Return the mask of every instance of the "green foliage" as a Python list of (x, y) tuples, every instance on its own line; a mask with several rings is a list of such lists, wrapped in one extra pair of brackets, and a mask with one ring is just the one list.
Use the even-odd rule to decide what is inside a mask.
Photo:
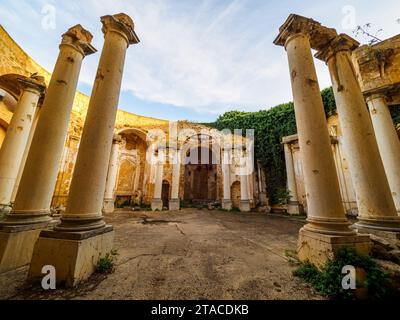
[(276, 192), (275, 199), (276, 197), (277, 203), (277, 204), (282, 205), (286, 205), (290, 200), (291, 196), (290, 191), (285, 188), (279, 188)]
[(302, 264), (302, 266), (294, 272), (295, 276), (300, 278), (309, 283), (319, 292), (323, 295), (333, 299), (356, 299), (356, 290), (343, 290), (342, 283), (343, 276), (342, 271), (343, 267), (349, 265), (364, 270), (366, 274), (364, 283), (358, 284), (358, 287), (363, 287), (368, 289), (368, 299), (382, 299), (386, 297), (390, 290), (388, 277), (384, 271), (379, 267), (375, 261), (368, 256), (357, 253), (354, 248), (344, 247), (338, 251), (335, 258), (328, 261), (321, 271), (309, 262)]
[[(228, 112), (218, 118), (216, 122), (210, 126), (220, 130), (227, 129), (233, 130), (236, 129), (242, 129), (244, 134), (246, 129), (255, 129), (256, 149), (255, 147), (256, 157), (266, 170), (268, 178), (268, 190), (273, 204), (279, 203), (281, 195), (281, 190), (286, 188), (286, 180), (285, 163), (283, 149), (281, 143), (283, 137), (296, 134), (297, 130), (296, 125), (294, 107), (294, 103), (285, 103), (268, 110), (264, 110), (257, 112), (246, 112), (234, 111)], [(322, 95), (327, 115), (333, 114), (336, 107), (332, 89), (328, 88), (323, 91)]]
[(117, 255), (118, 257), (118, 252), (114, 250), (109, 253), (106, 254), (106, 256), (99, 259), (96, 266), (96, 273), (105, 274), (111, 273), (114, 271), (115, 267), (115, 262)]
[(400, 105), (396, 105), (398, 106), (391, 106), (390, 109), (393, 120), (395, 125), (399, 125), (400, 123)]

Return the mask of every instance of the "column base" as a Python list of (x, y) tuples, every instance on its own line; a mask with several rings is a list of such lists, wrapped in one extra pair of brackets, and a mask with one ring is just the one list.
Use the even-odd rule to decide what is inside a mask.
[(229, 211), (232, 211), (233, 207), (233, 204), (231, 200), (223, 200), (222, 205), (222, 209)]
[(302, 205), (297, 201), (289, 201), (287, 205), (287, 213), (290, 215), (302, 215), (304, 214), (304, 210)]
[(325, 265), (328, 260), (334, 258), (338, 250), (343, 247), (354, 247), (359, 253), (368, 255), (371, 250), (372, 244), (369, 236), (365, 235), (343, 236), (337, 236), (322, 234), (310, 231), (304, 229), (300, 229), (298, 245), (298, 256), (300, 261), (304, 262), (308, 261), (321, 269)]
[(371, 226), (367, 224), (364, 224), (362, 220), (354, 225), (354, 227), (357, 231), (358, 233), (363, 234), (368, 234), (375, 235), (381, 238), (396, 242), (400, 244), (400, 230), (398, 230), (391, 228), (378, 228), (375, 226)]
[(56, 281), (58, 285), (64, 285), (67, 287), (73, 287), (86, 280), (94, 273), (99, 259), (112, 252), (113, 248), (114, 232), (112, 226), (105, 226), (104, 228), (90, 231), (71, 233), (66, 232), (48, 231), (42, 231), (38, 240), (35, 245), (29, 272), (28, 277), (28, 282), (33, 283), (39, 282), (43, 279), (42, 268), (47, 265), (55, 267), (56, 273)]
[(50, 223), (40, 225), (22, 226), (13, 227), (7, 226), (0, 230), (0, 274), (6, 272), (28, 265), (31, 261), (32, 256), (35, 244), (40, 234), (43, 229), (53, 227), (57, 222), (53, 221)]
[(260, 193), (259, 198), (261, 207), (262, 206), (269, 206), (269, 200), (267, 194), (263, 192), (264, 193)]
[(4, 220), (8, 214), (12, 211), (12, 205), (10, 204), (8, 205), (0, 204), (0, 221)]
[(106, 214), (110, 214), (114, 213), (115, 209), (115, 204), (114, 199), (105, 199), (103, 205), (103, 213)]
[(249, 200), (244, 200), (240, 201), (240, 206), (239, 208), (241, 212), (249, 212), (251, 211), (251, 207), (250, 202)]
[(151, 207), (152, 211), (162, 211), (163, 209), (163, 203), (162, 199), (154, 199), (151, 204)]
[(400, 217), (397, 216), (393, 217), (368, 218), (359, 216), (359, 220), (354, 226), (356, 229), (363, 230), (367, 233), (372, 233), (378, 231), (393, 233), (400, 233)]
[(180, 199), (170, 199), (169, 204), (169, 211), (179, 211), (180, 209)]

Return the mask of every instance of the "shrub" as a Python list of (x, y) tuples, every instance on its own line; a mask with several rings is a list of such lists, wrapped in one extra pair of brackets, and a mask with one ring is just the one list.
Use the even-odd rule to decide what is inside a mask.
[(359, 254), (354, 248), (344, 247), (337, 252), (334, 259), (329, 260), (324, 267), (320, 270), (309, 262), (305, 263), (293, 273), (295, 276), (300, 278), (309, 283), (321, 294), (332, 299), (356, 299), (356, 290), (345, 290), (342, 286), (342, 280), (344, 276), (342, 270), (344, 266), (350, 265), (365, 271), (365, 279), (361, 286), (366, 288), (368, 293), (368, 298), (376, 300), (385, 298), (389, 292), (389, 280), (387, 275), (377, 264), (373, 259), (368, 256)]
[(115, 262), (116, 258), (118, 255), (117, 251), (113, 250), (104, 257), (99, 258), (99, 259), (96, 266), (96, 273), (104, 274), (108, 274), (113, 272), (115, 269)]

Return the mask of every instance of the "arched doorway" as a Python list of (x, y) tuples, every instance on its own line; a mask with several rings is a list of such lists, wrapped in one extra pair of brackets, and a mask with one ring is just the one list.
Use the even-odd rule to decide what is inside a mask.
[(165, 207), (169, 207), (170, 191), (170, 185), (168, 181), (163, 181), (162, 190), (162, 196), (163, 206)]
[(211, 148), (197, 146), (187, 151), (186, 156), (184, 201), (195, 204), (206, 204), (216, 202), (218, 198), (218, 182), (217, 165), (213, 163), (214, 156)]
[(241, 196), (241, 186), (239, 181), (237, 181), (233, 183), (231, 187), (231, 191), (232, 203), (233, 207), (237, 209), (240, 208)]
[(146, 159), (147, 144), (145, 141), (145, 133), (135, 129), (126, 129), (119, 132), (119, 134), (122, 138), (123, 142), (120, 148), (119, 157), (119, 164), (118, 175), (115, 194), (116, 202), (116, 207), (129, 207), (140, 206), (145, 203), (145, 196), (147, 192), (147, 186), (145, 173), (147, 164)]

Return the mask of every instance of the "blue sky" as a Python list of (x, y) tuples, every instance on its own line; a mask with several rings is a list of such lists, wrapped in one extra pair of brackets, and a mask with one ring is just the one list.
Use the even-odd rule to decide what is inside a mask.
[[(99, 16), (123, 12), (128, 13), (134, 19), (141, 44), (129, 47), (120, 102), (121, 109), (138, 114), (172, 120), (213, 121), (218, 115), (230, 110), (254, 111), (269, 108), (275, 105), (292, 100), (287, 60), (284, 49), (273, 45), (278, 29), (290, 13), (297, 13), (317, 20), (328, 26), (351, 35), (354, 26), (372, 22), (372, 30), (384, 29), (379, 35), (383, 39), (400, 33), (400, 0), (369, 1), (365, 0), (303, 1), (287, 0), (274, 1), (260, 0), (103, 0), (0, 0), (0, 22), (29, 55), (51, 72), (57, 57), (61, 34), (78, 22), (94, 34), (94, 46), (100, 51), (104, 42)], [(100, 53), (85, 58), (78, 89), (90, 95), (96, 71)], [(321, 88), (330, 86), (330, 79), (325, 64), (316, 62)], [(357, 38), (361, 42), (365, 42), (366, 38)]]

